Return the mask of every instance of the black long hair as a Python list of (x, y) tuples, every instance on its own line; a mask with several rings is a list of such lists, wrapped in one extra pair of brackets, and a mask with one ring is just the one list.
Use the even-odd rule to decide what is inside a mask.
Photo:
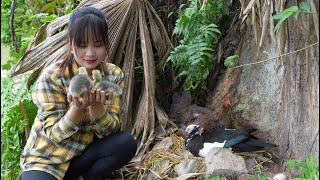
[(70, 76), (73, 76), (71, 69), (71, 67), (74, 56), (71, 52), (71, 45), (73, 41), (77, 47), (83, 44), (88, 44), (89, 38), (93, 38), (94, 41), (102, 41), (108, 52), (109, 48), (108, 31), (108, 26), (107, 22), (106, 17), (101, 11), (95, 8), (91, 7), (81, 7), (83, 8), (78, 8), (73, 11), (69, 18), (68, 32), (69, 42), (69, 49), (65, 58), (61, 64), (59, 69), (63, 71), (65, 68), (69, 68)]

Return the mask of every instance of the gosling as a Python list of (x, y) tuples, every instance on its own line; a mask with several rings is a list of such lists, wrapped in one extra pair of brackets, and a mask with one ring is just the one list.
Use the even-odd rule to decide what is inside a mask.
[(93, 83), (89, 77), (85, 67), (81, 67), (78, 69), (79, 73), (79, 74), (75, 76), (71, 79), (70, 84), (68, 88), (69, 94), (75, 97), (80, 97), (84, 92), (89, 91), (93, 88)]
[(93, 70), (92, 72), (92, 76), (94, 84), (94, 88), (99, 89), (97, 90), (112, 91), (114, 96), (119, 96), (121, 95), (123, 91), (121, 87), (118, 85), (106, 79), (103, 79), (100, 71), (98, 70)]

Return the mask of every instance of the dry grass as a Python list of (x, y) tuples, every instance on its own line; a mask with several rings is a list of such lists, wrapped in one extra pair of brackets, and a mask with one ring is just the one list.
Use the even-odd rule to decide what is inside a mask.
[[(184, 144), (184, 138), (175, 134), (169, 136), (172, 143), (169, 147), (158, 147), (153, 149), (142, 157), (141, 161), (139, 161), (126, 167), (125, 170), (127, 173), (129, 179), (170, 179), (177, 178), (174, 170), (174, 166), (180, 163), (184, 159), (186, 158), (184, 154), (186, 152)], [(197, 170), (200, 173), (195, 173), (187, 174), (191, 177), (198, 178), (203, 176), (204, 166), (199, 166)], [(186, 157), (189, 158), (196, 158), (191, 156)]]

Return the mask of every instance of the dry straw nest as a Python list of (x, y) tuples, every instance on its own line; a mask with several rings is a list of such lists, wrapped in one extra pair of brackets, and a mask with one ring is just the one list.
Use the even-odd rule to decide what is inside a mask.
[[(128, 179), (178, 179), (176, 174), (173, 168), (183, 160), (187, 158), (190, 159), (197, 159), (200, 161), (202, 161), (197, 158), (192, 156), (185, 148), (184, 142), (184, 138), (174, 133), (156, 144), (151, 151), (144, 156), (141, 161), (135, 164), (128, 165), (124, 170), (127, 171), (129, 176)], [(204, 164), (202, 163), (196, 170), (196, 172), (204, 172)], [(197, 179), (202, 177), (202, 173), (194, 173), (193, 177)], [(168, 142), (170, 143), (161, 143), (164, 141)], [(166, 147), (164, 146), (169, 145)]]

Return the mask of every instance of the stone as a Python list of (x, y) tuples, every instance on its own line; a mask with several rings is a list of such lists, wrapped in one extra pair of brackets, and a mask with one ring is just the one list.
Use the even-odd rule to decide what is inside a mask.
[(249, 180), (253, 178), (255, 176), (248, 174), (240, 174), (237, 178), (237, 180)]
[(286, 175), (283, 173), (279, 173), (275, 175), (274, 175), (272, 179), (273, 180), (286, 180)]
[(198, 157), (194, 157), (189, 151), (185, 150), (183, 150), (180, 156), (181, 158), (179, 164), (175, 165), (174, 168), (175, 175), (177, 176), (176, 180), (184, 180), (196, 177), (203, 176), (204, 166), (203, 158)]
[(174, 167), (175, 173), (179, 176), (183, 175), (184, 174), (192, 173), (196, 173), (197, 170), (200, 164), (200, 162), (194, 159), (183, 159), (180, 163), (175, 166)]
[(248, 173), (244, 159), (244, 158), (238, 155), (231, 153), (233, 152), (229, 149), (223, 148), (213, 148), (208, 154), (205, 158), (206, 173), (205, 174), (208, 178), (208, 176), (225, 175), (229, 175), (233, 173)]
[(183, 174), (180, 176), (174, 179), (177, 180), (188, 180), (195, 179), (195, 177), (200, 176), (203, 174), (201, 173), (191, 173), (187, 174)]
[(246, 166), (249, 171), (253, 169), (256, 165), (257, 164), (255, 160), (255, 158), (250, 158), (245, 160)]

